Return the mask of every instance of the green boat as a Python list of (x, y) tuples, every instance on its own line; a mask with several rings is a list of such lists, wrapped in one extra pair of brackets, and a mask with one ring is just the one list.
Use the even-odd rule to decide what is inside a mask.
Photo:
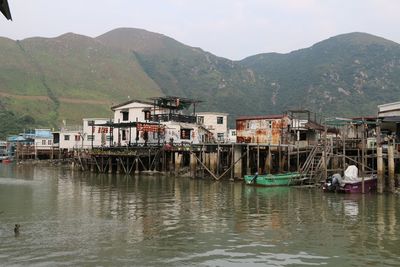
[(244, 177), (245, 182), (247, 185), (262, 186), (286, 186), (293, 185), (297, 184), (299, 180), (296, 178), (300, 178), (300, 174), (297, 172), (289, 172), (291, 173), (276, 174), (272, 174), (258, 175), (254, 182), (253, 178), (257, 175), (246, 175)]

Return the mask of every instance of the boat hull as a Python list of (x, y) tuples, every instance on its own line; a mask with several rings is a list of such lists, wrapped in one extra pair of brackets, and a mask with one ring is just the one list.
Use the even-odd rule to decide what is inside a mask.
[[(359, 182), (348, 182), (346, 183), (342, 186), (338, 188), (333, 190), (326, 184), (323, 185), (323, 191), (326, 192), (331, 192), (352, 193), (362, 193), (362, 181), (357, 181)], [(373, 192), (377, 190), (377, 178), (373, 178), (365, 179), (364, 182), (364, 193), (366, 193)]]
[(256, 180), (255, 182), (253, 181), (254, 175), (245, 175), (244, 178), (246, 185), (259, 186), (269, 187), (276, 186), (288, 186), (296, 184), (296, 178), (300, 177), (299, 176), (299, 173), (286, 173), (282, 174), (277, 174), (273, 175), (269, 174), (267, 175), (258, 175)]

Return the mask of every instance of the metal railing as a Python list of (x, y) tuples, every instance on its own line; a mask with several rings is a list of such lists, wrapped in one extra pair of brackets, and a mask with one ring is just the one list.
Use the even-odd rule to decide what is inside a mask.
[(166, 114), (160, 114), (152, 115), (151, 118), (152, 121), (171, 121), (187, 123), (196, 123), (196, 116), (185, 115), (179, 114), (175, 114), (170, 113)]

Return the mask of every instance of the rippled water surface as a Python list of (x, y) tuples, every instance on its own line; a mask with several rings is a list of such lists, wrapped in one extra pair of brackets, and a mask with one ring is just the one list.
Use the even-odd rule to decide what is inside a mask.
[[(323, 194), (318, 189), (296, 188), (252, 188), (237, 182), (218, 182), (159, 176), (122, 176), (75, 172), (63, 167), (51, 167), (24, 165), (0, 165), (0, 266), (302, 266), (313, 265), (336, 266), (400, 266), (400, 257), (399, 196), (349, 195)], [(13, 230), (15, 222), (21, 224), (20, 234), (15, 236)]]

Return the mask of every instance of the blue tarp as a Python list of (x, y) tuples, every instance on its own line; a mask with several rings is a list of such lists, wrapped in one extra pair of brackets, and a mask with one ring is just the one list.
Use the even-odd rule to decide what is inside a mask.
[(23, 137), (18, 135), (15, 135), (7, 137), (7, 141), (10, 142), (21, 142), (28, 141)]

